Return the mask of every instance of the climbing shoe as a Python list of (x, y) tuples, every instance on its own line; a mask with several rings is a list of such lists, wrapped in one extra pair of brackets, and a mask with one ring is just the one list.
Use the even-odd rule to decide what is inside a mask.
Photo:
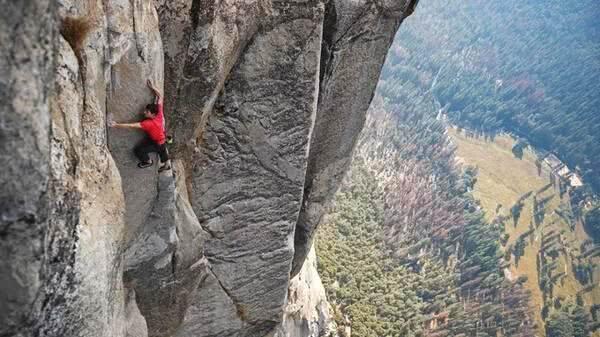
[(140, 162), (136, 165), (140, 168), (145, 168), (149, 167), (153, 165), (153, 161), (151, 160), (148, 162)]
[(166, 164), (162, 166), (161, 166), (158, 171), (159, 172), (161, 172), (166, 171), (171, 169), (171, 168), (170, 164)]

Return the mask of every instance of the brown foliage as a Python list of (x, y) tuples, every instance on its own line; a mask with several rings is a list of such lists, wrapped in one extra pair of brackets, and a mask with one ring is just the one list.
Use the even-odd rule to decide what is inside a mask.
[(63, 37), (69, 44), (78, 57), (84, 42), (88, 34), (93, 28), (92, 24), (84, 17), (66, 17), (62, 22), (60, 29), (60, 32)]

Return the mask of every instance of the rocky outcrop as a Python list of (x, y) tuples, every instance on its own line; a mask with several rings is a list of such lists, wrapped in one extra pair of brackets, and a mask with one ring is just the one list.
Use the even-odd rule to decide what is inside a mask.
[(223, 89), (230, 72), (238, 62), (246, 46), (256, 33), (260, 25), (271, 18), (272, 2), (268, 0), (224, 1), (205, 0), (201, 1), (187, 0), (157, 0), (157, 6), (160, 19), (160, 30), (165, 48), (165, 70), (166, 108), (170, 123), (170, 131), (175, 139), (177, 151), (182, 151), (186, 147), (193, 147), (213, 106)]
[[(317, 331), (321, 318), (308, 313), (290, 317), (296, 298), (287, 298), (315, 279), (314, 270), (300, 273), (319, 219), (347, 166), (388, 47), (398, 26), (412, 5), (405, 1), (302, 0), (298, 1), (252, 0), (158, 0), (154, 1), (78, 0), (38, 1), (28, 0), (1, 4), (5, 13), (0, 22), (0, 135), (4, 168), (0, 178), (3, 188), (0, 194), (0, 336), (265, 336), (278, 330), (282, 337)], [(174, 136), (175, 171), (159, 175), (155, 167), (140, 171), (130, 150), (144, 135), (139, 131), (107, 129), (107, 120), (135, 121), (151, 97), (146, 78), (165, 90), (168, 131)]]
[(330, 317), (330, 310), (325, 291), (317, 270), (317, 256), (313, 245), (299, 273), (290, 282), (287, 303), (284, 312), (282, 323), (277, 329), (273, 337), (333, 337), (337, 336), (337, 329), (332, 317)]
[[(8, 12), (2, 19), (2, 63), (2, 106), (2, 145), (8, 147), (1, 152), (9, 168), (1, 174), (3, 184), (1, 205), (3, 278), (0, 292), (2, 297), (0, 335), (34, 336), (72, 336), (123, 335), (125, 323), (120, 250), (124, 231), (123, 213), (125, 204), (121, 190), (121, 179), (106, 145), (104, 67), (103, 53), (106, 42), (104, 32), (94, 28), (103, 17), (91, 9), (87, 18), (62, 21), (57, 17), (73, 10), (49, 1), (21, 1), (3, 5)], [(84, 53), (84, 46), (89, 42), (89, 47)]]
[(310, 143), (310, 150), (305, 181), (303, 203), (295, 231), (295, 253), (292, 272), (293, 276), (298, 272), (312, 244), (312, 240), (325, 209), (332, 198), (349, 166), (353, 149), (364, 124), (367, 110), (372, 99), (382, 66), (397, 29), (404, 18), (412, 13), (418, 0), (402, 1), (356, 1), (332, 0), (327, 3), (325, 17), (320, 72), (319, 99), (315, 124)]
[(264, 336), (278, 324), (285, 301), (293, 252), (293, 231), (302, 200), (302, 193), (308, 153), (308, 141), (314, 120), (314, 112), (317, 100), (317, 79), (319, 68), (322, 4), (308, 1), (300, 3), (273, 3), (269, 20), (265, 20), (244, 51), (238, 62), (229, 73), (224, 88), (204, 126), (193, 156), (190, 173), (191, 189), (190, 196), (193, 207), (199, 220), (212, 237), (207, 242), (205, 252), (215, 276), (235, 307), (217, 309), (226, 312), (236, 311), (241, 324), (253, 330), (253, 335)]

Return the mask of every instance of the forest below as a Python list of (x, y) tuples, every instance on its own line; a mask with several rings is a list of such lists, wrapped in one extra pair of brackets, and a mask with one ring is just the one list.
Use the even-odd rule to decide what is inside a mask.
[[(556, 215), (548, 209), (554, 186), (544, 181), (541, 189), (518, 196), (505, 204), (506, 211), (485, 213), (486, 208), (473, 196), (479, 177), (478, 168), (458, 163), (455, 145), (449, 136), (445, 122), (424, 111), (433, 111), (434, 101), (425, 97), (419, 100), (412, 100), (415, 104), (400, 106), (378, 96), (372, 107), (349, 174), (336, 197), (334, 206), (321, 228), (316, 243), (320, 271), (341, 337), (418, 336), (490, 336), (516, 336), (585, 337), (598, 330), (598, 306), (565, 287), (565, 282), (577, 282), (577, 288), (587, 292), (595, 288), (592, 275), (575, 280), (577, 275), (562, 273), (564, 254), (571, 250), (568, 260), (583, 268), (599, 251), (593, 247), (575, 242), (564, 245), (571, 232), (566, 223), (555, 224)], [(514, 270), (515, 266), (529, 268), (533, 262), (532, 275), (521, 273), (522, 269)], [(534, 302), (532, 289), (538, 297)], [(535, 218), (535, 225), (527, 224)]]
[(400, 30), (383, 73), (379, 89), (381, 94), (392, 97), (405, 88), (401, 83), (409, 79), (419, 88), (432, 92), (452, 121), (460, 125), (492, 135), (504, 131), (517, 135), (538, 148), (554, 152), (572, 168), (578, 168), (585, 180), (596, 192), (600, 191), (600, 116), (597, 109), (600, 105), (600, 28), (597, 17), (600, 12), (600, 2), (593, 0), (567, 2), (555, 0), (497, 1), (475, 0), (430, 0), (421, 2), (415, 14)]
[[(476, 170), (469, 167), (463, 168), (455, 166), (455, 150), (446, 133), (444, 123), (421, 111), (431, 111), (432, 100), (422, 99), (410, 107), (385, 104), (378, 98), (372, 108), (348, 178), (336, 198), (334, 207), (320, 230), (317, 242), (320, 272), (342, 336), (346, 325), (352, 326), (352, 336), (436, 336), (512, 336), (532, 336), (537, 329), (529, 305), (529, 292), (523, 285), (525, 279), (510, 280), (505, 277), (500, 241), (502, 232), (501, 224), (488, 222), (471, 192), (476, 180)], [(576, 308), (567, 310), (570, 318)], [(577, 326), (585, 329), (585, 321)]]
[[(320, 230), (316, 243), (320, 272), (333, 308), (340, 336), (376, 337), (381, 336), (446, 336), (479, 337), (516, 336), (583, 337), (600, 335), (600, 301), (596, 298), (600, 232), (600, 203), (594, 192), (600, 191), (600, 139), (599, 88), (600, 60), (599, 27), (595, 23), (600, 3), (590, 0), (573, 3), (540, 0), (491, 2), (480, 0), (459, 1), (421, 0), (416, 13), (403, 25), (391, 49), (350, 172)], [(539, 183), (520, 181), (522, 188), (479, 181), (495, 175), (493, 167), (484, 172), (460, 159), (448, 129), (454, 125), (463, 143), (481, 143), (483, 148), (495, 146), (495, 138), (517, 139), (511, 153), (526, 166), (529, 159)], [(584, 179), (583, 187), (572, 187), (542, 166), (544, 157), (552, 152)], [(493, 191), (505, 188), (513, 190), (505, 200), (492, 193), (482, 203), (482, 190)]]

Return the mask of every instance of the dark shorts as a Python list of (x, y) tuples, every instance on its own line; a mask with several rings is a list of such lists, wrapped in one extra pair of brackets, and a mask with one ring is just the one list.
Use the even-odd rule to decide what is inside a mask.
[(134, 152), (137, 158), (142, 162), (149, 162), (150, 160), (149, 153), (156, 153), (159, 155), (161, 163), (164, 163), (169, 160), (168, 152), (166, 147), (166, 143), (161, 144), (157, 144), (148, 137), (141, 142), (134, 148)]

